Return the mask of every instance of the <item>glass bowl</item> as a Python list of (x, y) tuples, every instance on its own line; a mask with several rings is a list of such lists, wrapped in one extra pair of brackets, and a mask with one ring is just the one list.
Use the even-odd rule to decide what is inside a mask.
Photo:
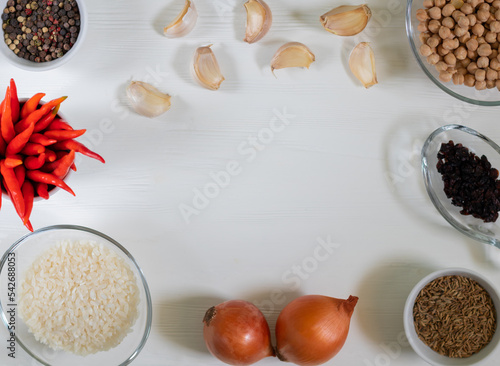
[(407, 338), (411, 346), (418, 355), (429, 364), (436, 366), (456, 366), (475, 365), (484, 361), (488, 358), (493, 355), (496, 348), (500, 340), (500, 332), (497, 324), (497, 329), (490, 343), (477, 353), (467, 358), (452, 358), (439, 354), (426, 345), (418, 336), (414, 325), (413, 308), (417, 297), (422, 289), (430, 282), (438, 278), (446, 276), (454, 276), (456, 275), (466, 277), (476, 281), (487, 291), (493, 301), (497, 314), (496, 318), (498, 323), (498, 309), (500, 309), (500, 298), (492, 283), (487, 279), (481, 275), (473, 271), (462, 268), (450, 268), (437, 271), (428, 275), (424, 278), (413, 288), (406, 301), (404, 309), (404, 327)]
[[(21, 69), (29, 71), (45, 71), (54, 69), (61, 66), (69, 61), (78, 51), (81, 47), (86, 36), (88, 25), (88, 17), (86, 5), (84, 0), (75, 0), (78, 6), (80, 17), (80, 29), (76, 41), (69, 51), (68, 51), (61, 57), (50, 61), (37, 63), (17, 56), (7, 45), (4, 40), (4, 32), (2, 29), (2, 37), (0, 40), (0, 52), (7, 61)], [(9, 0), (0, 0), (1, 14)], [(0, 25), (4, 22), (0, 20)]]
[(462, 101), (477, 105), (488, 106), (496, 106), (500, 105), (500, 91), (496, 88), (477, 91), (474, 87), (468, 87), (464, 85), (454, 85), (451, 81), (447, 83), (442, 82), (439, 78), (439, 74), (434, 67), (427, 62), (426, 58), (420, 55), (419, 50), (421, 43), (419, 37), (420, 31), (417, 29), (419, 22), (416, 17), (417, 10), (424, 8), (423, 4), (423, 0), (408, 0), (407, 3), (405, 23), (406, 21), (406, 30), (411, 49), (420, 67), (433, 83), (446, 93)]
[(437, 170), (436, 165), (438, 161), (437, 155), (442, 143), (446, 143), (452, 140), (456, 143), (461, 143), (471, 151), (480, 157), (485, 154), (493, 168), (500, 169), (500, 147), (494, 142), (485, 136), (474, 130), (464, 126), (458, 125), (446, 125), (439, 128), (432, 133), (425, 142), (422, 151), (421, 159), (424, 178), (426, 189), (432, 202), (442, 216), (454, 227), (462, 233), (480, 242), (493, 245), (500, 248), (500, 219), (493, 223), (486, 223), (479, 219), (475, 218), (470, 215), (464, 215), (460, 214), (461, 208), (453, 205), (444, 192), (444, 185), (441, 175)]
[[(152, 319), (152, 305), (149, 289), (142, 271), (133, 257), (126, 249), (113, 239), (95, 230), (83, 227), (70, 225), (58, 225), (43, 228), (20, 238), (5, 252), (0, 261), (0, 308), (2, 320), (10, 334), (9, 323), (15, 322), (15, 341), (11, 341), (16, 349), (20, 345), (29, 355), (42, 364), (50, 366), (117, 365), (127, 365), (135, 359), (144, 346), (150, 334)], [(117, 346), (106, 351), (99, 352), (86, 356), (81, 356), (65, 351), (56, 351), (37, 341), (26, 325), (18, 315), (17, 293), (25, 271), (38, 256), (61, 241), (80, 241), (95, 242), (114, 252), (128, 264), (136, 279), (139, 293), (138, 316), (131, 330)], [(16, 286), (12, 292), (12, 284)]]

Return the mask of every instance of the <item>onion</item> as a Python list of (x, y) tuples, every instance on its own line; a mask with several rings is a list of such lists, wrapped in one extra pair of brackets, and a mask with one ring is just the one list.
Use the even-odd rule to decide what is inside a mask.
[(277, 356), (283, 361), (291, 362), (301, 366), (310, 366), (323, 364), (332, 358), (342, 349), (347, 337), (352, 313), (359, 297), (351, 296), (346, 300), (317, 295), (306, 295), (298, 298), (289, 303), (281, 312), (277, 320), (276, 328)]
[(222, 303), (207, 310), (203, 320), (204, 324), (204, 336), (205, 342), (210, 353), (220, 360), (231, 365), (250, 365), (266, 357), (275, 356), (274, 350), (271, 344), (270, 330), (267, 322), (263, 314), (256, 306), (249, 302), (241, 300), (230, 300)]

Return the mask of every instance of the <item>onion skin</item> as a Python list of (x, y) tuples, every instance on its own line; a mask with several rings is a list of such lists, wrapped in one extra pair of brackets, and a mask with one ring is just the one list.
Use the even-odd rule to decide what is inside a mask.
[(250, 365), (266, 357), (275, 356), (274, 350), (271, 344), (270, 330), (267, 322), (263, 314), (256, 306), (249, 302), (241, 300), (230, 300), (208, 309), (203, 320), (204, 324), (204, 328), (203, 332), (206, 345), (211, 354), (220, 360), (228, 364), (241, 366)]
[(351, 317), (359, 297), (351, 296), (346, 300), (317, 295), (306, 295), (298, 298), (289, 303), (282, 311), (278, 317), (276, 326), (277, 356), (283, 361), (291, 362), (301, 366), (313, 366), (322, 364), (330, 360), (341, 350), (347, 338)]

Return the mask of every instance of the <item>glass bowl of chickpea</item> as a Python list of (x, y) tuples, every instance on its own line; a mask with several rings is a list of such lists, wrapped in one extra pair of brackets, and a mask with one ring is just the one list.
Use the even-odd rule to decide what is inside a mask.
[(448, 94), (463, 101), (477, 105), (490, 106), (500, 106), (500, 0), (408, 0), (406, 12), (406, 29), (411, 49), (419, 65), (432, 82)]

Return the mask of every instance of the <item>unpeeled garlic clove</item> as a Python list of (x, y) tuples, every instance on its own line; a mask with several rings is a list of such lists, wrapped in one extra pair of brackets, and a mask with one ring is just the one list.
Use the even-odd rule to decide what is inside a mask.
[(126, 91), (128, 98), (134, 110), (141, 115), (151, 118), (159, 116), (169, 110), (171, 105), (171, 97), (167, 94), (162, 93), (155, 87), (147, 83), (139, 81), (132, 81), (127, 88)]
[(190, 33), (195, 26), (197, 21), (198, 15), (197, 11), (193, 2), (189, 0), (186, 0), (185, 5), (183, 9), (175, 19), (168, 25), (164, 29), (164, 35), (169, 38), (175, 38), (182, 37)]
[(253, 43), (258, 41), (264, 37), (268, 32), (272, 24), (272, 15), (271, 11), (269, 7), (264, 1), (260, 0), (248, 0), (244, 5), (247, 12), (246, 32), (245, 36), (244, 41), (248, 43)]
[(321, 16), (320, 20), (324, 28), (331, 33), (341, 36), (351, 36), (360, 33), (366, 26), (371, 17), (371, 10), (366, 4), (355, 6), (345, 5), (335, 8)]
[(280, 69), (290, 67), (304, 67), (309, 68), (310, 64), (315, 61), (315, 56), (309, 48), (303, 44), (299, 42), (289, 42), (280, 47), (275, 54), (271, 62), (271, 68), (273, 72), (276, 69)]
[(195, 80), (202, 86), (211, 90), (218, 90), (221, 84), (225, 79), (221, 72), (216, 58), (209, 44), (209, 46), (199, 47), (195, 53), (192, 65), (192, 73)]
[(355, 47), (351, 53), (349, 60), (349, 65), (352, 72), (356, 77), (357, 79), (361, 81), (365, 88), (368, 88), (378, 83), (376, 75), (374, 53), (368, 42), (361, 42)]

